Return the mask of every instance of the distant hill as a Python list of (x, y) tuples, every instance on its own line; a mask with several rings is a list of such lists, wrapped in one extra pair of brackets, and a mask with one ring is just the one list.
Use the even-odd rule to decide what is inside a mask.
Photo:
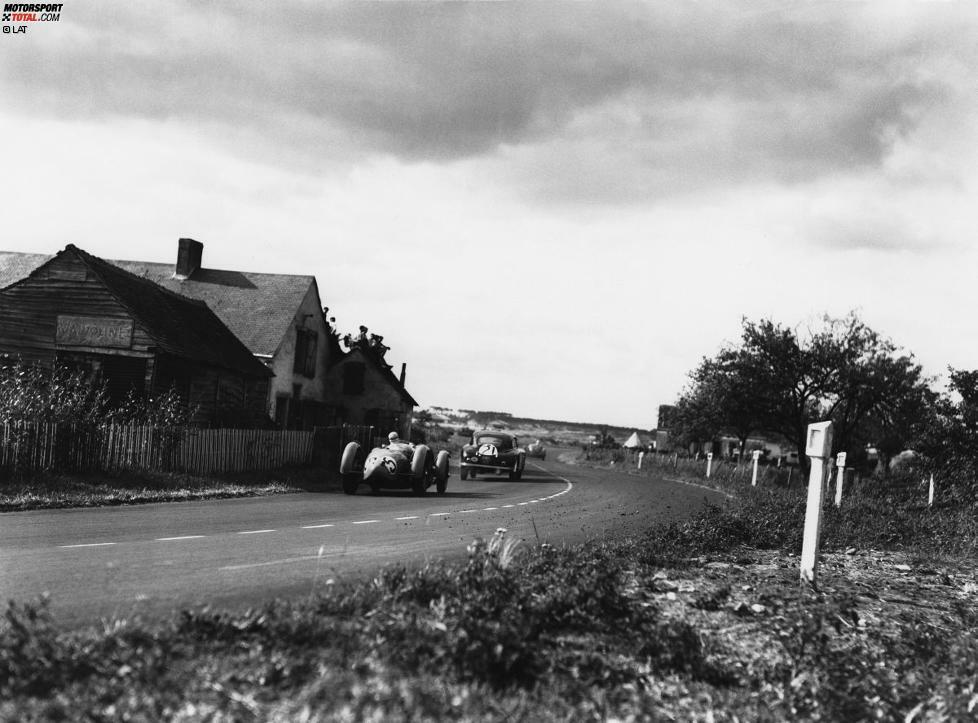
[(651, 438), (650, 430), (588, 422), (570, 422), (566, 421), (517, 417), (505, 412), (450, 408), (435, 406), (418, 409), (431, 415), (431, 423), (451, 432), (489, 428), (499, 429), (514, 433), (523, 441), (540, 439), (549, 444), (573, 446), (584, 444), (595, 435), (602, 433), (609, 435), (620, 444), (626, 441), (631, 434), (636, 431), (641, 435)]

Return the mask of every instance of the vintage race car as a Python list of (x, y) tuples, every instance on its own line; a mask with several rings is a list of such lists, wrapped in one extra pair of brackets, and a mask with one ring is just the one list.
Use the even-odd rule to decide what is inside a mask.
[(427, 445), (419, 444), (398, 443), (376, 447), (365, 455), (359, 443), (351, 442), (346, 445), (340, 463), (343, 491), (350, 495), (355, 494), (361, 482), (368, 484), (374, 492), (382, 488), (411, 489), (416, 495), (424, 495), (432, 484), (440, 495), (445, 493), (449, 474), (449, 453), (443, 450), (435, 454)]
[(527, 446), (526, 451), (527, 456), (545, 460), (546, 456), (546, 449), (542, 443), (538, 440), (532, 443)]
[(507, 471), (511, 480), (520, 480), (525, 466), (526, 453), (518, 444), (517, 438), (513, 434), (491, 430), (484, 430), (475, 433), (470, 444), (464, 446), (461, 453), (460, 472), (460, 479), (475, 478), (478, 472), (485, 473)]

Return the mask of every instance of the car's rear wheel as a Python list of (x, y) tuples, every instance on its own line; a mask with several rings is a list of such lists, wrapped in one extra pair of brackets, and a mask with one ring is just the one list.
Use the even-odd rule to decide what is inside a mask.
[(475, 470), (470, 470), (469, 474), (470, 474), (471, 479), (476, 479), (477, 474)]
[(359, 485), (359, 475), (355, 473), (350, 473), (342, 475), (342, 484), (343, 492), (348, 495), (354, 495), (356, 492)]
[(522, 470), (515, 469), (509, 472), (509, 479), (515, 481), (521, 480), (522, 474)]
[(429, 461), (430, 449), (425, 445), (419, 445), (415, 448), (411, 462), (411, 474), (413, 480), (420, 480), (423, 485)]

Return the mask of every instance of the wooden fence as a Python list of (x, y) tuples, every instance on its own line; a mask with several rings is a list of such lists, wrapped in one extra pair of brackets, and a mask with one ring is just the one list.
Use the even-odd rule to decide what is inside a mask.
[[(73, 472), (92, 471), (115, 471), (131, 469), (202, 474), (270, 469), (284, 466), (310, 464), (316, 459), (316, 434), (311, 431), (290, 431), (243, 429), (204, 429), (185, 427), (166, 428), (141, 426), (59, 424), (22, 422), (0, 426), (0, 469), (16, 473), (44, 470)], [(342, 428), (337, 436), (342, 440), (353, 431)]]

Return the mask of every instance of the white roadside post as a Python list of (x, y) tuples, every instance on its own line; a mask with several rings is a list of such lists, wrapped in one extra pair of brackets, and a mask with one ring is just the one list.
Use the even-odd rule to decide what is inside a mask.
[(752, 477), (752, 486), (756, 486), (757, 482), (758, 471), (759, 461), (761, 453), (760, 450), (754, 450), (752, 453), (753, 466)]
[(837, 475), (836, 480), (835, 503), (835, 507), (840, 507), (841, 504), (844, 480), (844, 475), (847, 453), (845, 452), (838, 452), (836, 459)]
[(928, 506), (932, 506), (934, 498), (935, 490), (934, 478), (933, 473), (930, 476), (929, 483), (928, 502)]
[(640, 451), (638, 455), (638, 464), (637, 466), (638, 470), (641, 470), (644, 456), (644, 451)]
[(828, 421), (808, 425), (806, 454), (809, 458), (811, 466), (809, 480), (800, 573), (801, 579), (813, 585), (816, 585), (817, 561), (819, 552), (822, 515), (822, 504), (824, 492), (826, 458), (830, 457), (832, 442), (832, 423)]
[(709, 479), (711, 474), (712, 461), (713, 457), (713, 453), (711, 452), (706, 454), (707, 461), (706, 474), (706, 478)]

